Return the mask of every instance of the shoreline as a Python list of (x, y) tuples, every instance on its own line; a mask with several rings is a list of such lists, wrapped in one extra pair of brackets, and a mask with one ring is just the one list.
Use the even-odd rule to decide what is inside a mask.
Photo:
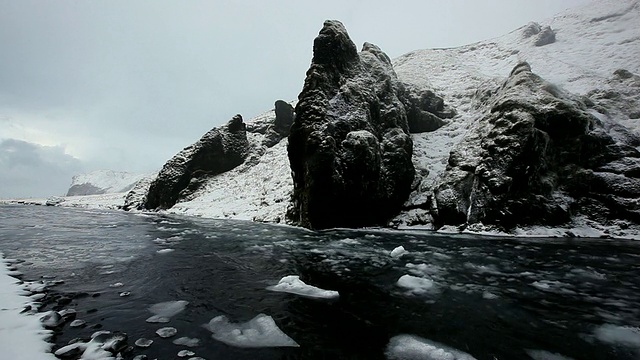
[[(494, 238), (499, 237), (518, 239), (552, 238), (565, 239), (602, 239), (640, 241), (640, 229), (623, 229), (619, 227), (599, 224), (582, 217), (575, 217), (572, 225), (557, 227), (548, 227), (540, 225), (516, 228), (511, 232), (505, 232), (490, 226), (486, 226), (482, 224), (473, 224), (465, 226), (454, 226), (446, 225), (437, 230), (429, 226), (420, 225), (414, 226), (357, 228), (347, 230), (360, 231), (389, 231), (429, 233), (435, 236), (452, 235), (469, 235)], [(153, 214), (168, 215), (189, 218), (247, 221), (278, 226), (288, 226), (303, 229), (309, 231), (315, 231), (294, 225), (278, 222), (258, 221), (247, 218), (241, 215), (225, 217), (209, 216), (205, 213), (201, 214), (187, 214), (169, 209), (158, 211), (124, 211), (122, 207), (126, 193), (113, 193), (109, 194), (64, 197), (21, 199), (0, 199), (0, 205), (51, 206), (85, 209), (122, 211), (133, 214)], [(343, 229), (323, 229), (327, 230), (345, 230)]]

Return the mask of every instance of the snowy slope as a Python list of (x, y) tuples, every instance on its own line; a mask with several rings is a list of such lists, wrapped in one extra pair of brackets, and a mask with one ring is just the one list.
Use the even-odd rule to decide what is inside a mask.
[[(614, 71), (624, 69), (636, 74), (640, 73), (640, 2), (636, 0), (603, 0), (563, 12), (552, 18), (539, 23), (540, 27), (550, 26), (556, 31), (556, 42), (543, 46), (534, 46), (535, 36), (526, 38), (523, 34), (528, 24), (501, 37), (456, 48), (419, 50), (408, 53), (394, 60), (394, 68), (401, 80), (421, 88), (431, 88), (459, 113), (447, 125), (431, 133), (414, 134), (414, 163), (418, 174), (424, 174), (422, 182), (409, 200), (408, 205), (423, 203), (445, 169), (451, 149), (462, 139), (474, 122), (482, 116), (483, 108), (473, 101), (474, 94), (498, 87), (518, 62), (527, 61), (534, 72), (550, 82), (578, 95), (586, 95), (595, 90), (604, 91), (613, 89), (615, 85), (612, 80)], [(615, 120), (639, 134), (640, 120), (635, 116), (631, 118), (618, 113), (615, 108), (609, 108), (610, 114), (616, 116)], [(413, 210), (396, 219), (397, 223), (409, 225), (429, 217), (427, 211)], [(639, 94), (632, 94), (628, 101), (637, 105)], [(599, 235), (596, 231), (584, 235)]]
[[(228, 218), (267, 222), (284, 222), (287, 207), (293, 186), (287, 154), (287, 139), (283, 140), (271, 148), (266, 148), (262, 143), (264, 136), (256, 133), (246, 133), (252, 150), (243, 164), (232, 170), (218, 175), (209, 180), (207, 184), (187, 201), (180, 202), (167, 211), (173, 213), (214, 218)], [(247, 128), (251, 128), (275, 119), (275, 111), (269, 111), (247, 122)]]
[(127, 172), (120, 172), (108, 170), (99, 170), (88, 173), (73, 176), (71, 185), (67, 194), (68, 196), (81, 195), (92, 195), (114, 193), (119, 193), (129, 191), (134, 185), (137, 182), (147, 175), (141, 174), (135, 174)]

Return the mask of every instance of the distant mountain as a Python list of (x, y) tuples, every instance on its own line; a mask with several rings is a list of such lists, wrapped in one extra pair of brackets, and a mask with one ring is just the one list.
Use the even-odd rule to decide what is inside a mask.
[(127, 192), (131, 190), (137, 182), (144, 178), (145, 174), (136, 174), (125, 172), (119, 172), (108, 170), (99, 170), (88, 173), (77, 175), (72, 178), (72, 182), (66, 196), (99, 195), (99, 194), (120, 193)]
[(445, 231), (506, 232), (517, 234), (616, 236), (640, 236), (640, 26), (640, 0), (599, 0), (538, 23), (532, 22), (504, 36), (456, 48), (416, 50), (391, 61), (377, 46), (366, 43), (359, 53), (341, 23), (327, 20), (314, 43), (314, 57), (297, 104), (290, 134), (288, 110), (280, 101), (274, 110), (244, 123), (240, 117), (210, 132), (168, 162), (147, 191), (140, 185), (127, 208), (157, 208), (188, 215), (289, 223), (315, 228), (342, 226), (374, 226), (415, 227)]

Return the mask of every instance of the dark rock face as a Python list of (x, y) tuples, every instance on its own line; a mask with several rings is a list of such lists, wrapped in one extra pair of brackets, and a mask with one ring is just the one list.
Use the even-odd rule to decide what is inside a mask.
[(549, 26), (545, 26), (545, 27), (541, 29), (539, 33), (537, 35), (534, 44), (536, 46), (542, 46), (550, 44), (555, 42), (556, 40), (556, 35), (554, 30)]
[(517, 225), (530, 225), (534, 224), (557, 225), (568, 222), (571, 216), (580, 214), (600, 222), (621, 221), (640, 222), (640, 152), (623, 137), (613, 138), (603, 121), (590, 114), (583, 103), (533, 74), (528, 64), (522, 63), (516, 66), (504, 84), (492, 96), (489, 103), (490, 111), (478, 121), (467, 137), (451, 151), (449, 162), (441, 183), (434, 192), (437, 211), (435, 218), (438, 223), (455, 225), (476, 223), (493, 224), (509, 229)]
[(104, 194), (105, 190), (97, 187), (89, 183), (85, 183), (83, 184), (77, 184), (70, 187), (66, 195), (67, 196), (74, 196), (95, 195)]
[(408, 124), (410, 133), (417, 133), (434, 131), (446, 124), (446, 119), (452, 118), (457, 114), (454, 110), (445, 104), (443, 99), (430, 90), (420, 91), (409, 86), (405, 85), (401, 97), (406, 109)]
[(159, 173), (157, 177), (151, 184), (146, 197), (145, 208), (150, 209), (162, 208), (164, 209), (172, 207), (185, 193), (195, 191), (203, 178), (228, 171), (243, 163), (248, 151), (249, 144), (246, 133), (246, 127), (241, 116), (236, 114), (225, 126), (213, 129), (204, 135), (199, 141), (184, 149), (167, 162)]
[(272, 147), (284, 138), (289, 136), (291, 125), (293, 124), (294, 116), (294, 108), (288, 103), (278, 99), (275, 103), (275, 111), (276, 117), (274, 123), (267, 128), (265, 135), (265, 141), (264, 145), (268, 147)]
[(339, 21), (326, 21), (314, 43), (314, 56), (295, 110), (295, 117), (289, 137), (288, 153), (294, 184), (293, 203), (288, 215), (291, 221), (310, 228), (351, 227), (384, 224), (397, 213), (409, 194), (415, 171), (411, 161), (412, 146), (405, 108), (399, 96), (403, 90), (392, 68), (390, 60), (376, 45), (365, 43), (360, 54)]

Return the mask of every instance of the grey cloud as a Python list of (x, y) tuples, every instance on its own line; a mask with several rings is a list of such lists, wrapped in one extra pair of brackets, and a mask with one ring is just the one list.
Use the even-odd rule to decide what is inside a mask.
[(45, 197), (52, 195), (64, 195), (70, 184), (72, 176), (85, 170), (83, 164), (77, 159), (64, 153), (64, 148), (58, 146), (48, 147), (13, 139), (7, 139), (0, 142), (0, 198)]

